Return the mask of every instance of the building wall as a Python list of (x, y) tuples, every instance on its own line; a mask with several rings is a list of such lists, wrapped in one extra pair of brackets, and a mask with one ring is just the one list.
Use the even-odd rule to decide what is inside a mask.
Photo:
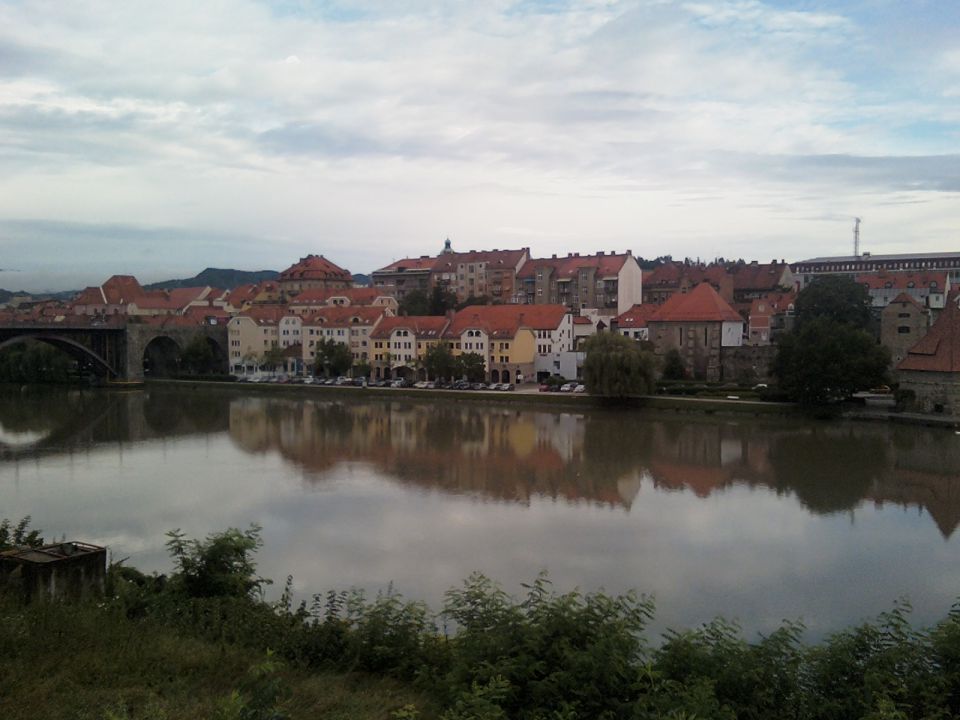
[(621, 314), (630, 309), (633, 305), (642, 303), (643, 298), (642, 277), (642, 271), (632, 254), (625, 262), (618, 276), (617, 315)]
[(243, 365), (248, 358), (253, 358), (257, 364), (262, 360), (265, 352), (271, 347), (279, 345), (278, 327), (274, 325), (260, 325), (252, 319), (247, 317), (235, 317), (228, 322), (228, 355), (230, 369), (236, 369)]
[(900, 370), (900, 390), (913, 390), (914, 398), (910, 409), (926, 413), (941, 413), (945, 415), (960, 415), (960, 373), (948, 373)]
[(775, 345), (753, 345), (740, 347), (722, 348), (721, 352), (722, 376), (724, 380), (732, 382), (741, 382), (747, 384), (770, 382), (772, 375), (772, 371), (777, 349)]
[(900, 302), (888, 305), (881, 313), (881, 344), (890, 350), (893, 367), (906, 357), (907, 351), (912, 347), (925, 335), (929, 328), (929, 312), (913, 303)]
[(648, 324), (656, 355), (662, 357), (672, 349), (677, 349), (686, 368), (688, 377), (710, 381), (715, 381), (723, 379), (721, 359), (722, 335), (722, 324), (718, 322), (652, 322)]

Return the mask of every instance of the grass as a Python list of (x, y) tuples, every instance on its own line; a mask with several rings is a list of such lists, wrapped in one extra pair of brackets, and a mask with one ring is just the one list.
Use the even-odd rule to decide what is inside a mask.
[[(173, 631), (149, 620), (130, 620), (115, 612), (93, 605), (40, 604), (27, 607), (0, 601), (0, 718), (11, 720), (193, 720), (216, 717), (218, 706), (249, 677), (248, 669), (263, 662), (264, 656), (237, 646), (212, 643), (178, 635)], [(286, 668), (278, 674), (288, 693), (281, 706), (292, 720), (311, 718), (363, 720), (387, 720), (397, 708), (415, 704), (425, 718), (433, 717), (427, 700), (394, 680), (357, 675), (319, 674)]]

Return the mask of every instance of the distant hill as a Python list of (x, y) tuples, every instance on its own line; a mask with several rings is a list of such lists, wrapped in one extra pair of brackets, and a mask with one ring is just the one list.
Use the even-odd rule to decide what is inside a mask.
[(208, 286), (223, 289), (231, 289), (244, 284), (256, 283), (266, 280), (276, 280), (279, 275), (277, 271), (266, 270), (258, 271), (244, 271), (228, 269), (207, 268), (192, 278), (161, 281), (144, 286), (146, 290), (171, 289), (185, 287), (197, 287)]
[(354, 273), (352, 277), (353, 277), (353, 281), (356, 286), (369, 286), (371, 283), (371, 279), (369, 275), (364, 274)]

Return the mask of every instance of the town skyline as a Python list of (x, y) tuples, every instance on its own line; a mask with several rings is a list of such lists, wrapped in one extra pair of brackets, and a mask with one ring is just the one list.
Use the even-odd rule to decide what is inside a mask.
[(853, 217), (864, 218), (861, 247), (876, 254), (949, 251), (960, 236), (957, 95), (960, 91), (960, 5), (926, 2), (791, 0), (550, 0), (466, 4), (228, 0), (201, 8), (184, 2), (115, 4), (85, 0), (72, 4), (0, 3), (0, 288), (40, 292), (82, 288), (112, 274), (133, 273), (147, 282), (191, 276), (207, 266), (267, 270), (310, 253), (323, 253), (361, 274), (404, 257), (435, 253), (447, 236), (459, 250), (529, 246), (536, 256), (630, 249), (639, 256), (802, 260), (851, 253)]

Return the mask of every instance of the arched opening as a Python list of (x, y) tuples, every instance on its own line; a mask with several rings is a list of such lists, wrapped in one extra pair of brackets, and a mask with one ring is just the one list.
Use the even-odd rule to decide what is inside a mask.
[(179, 345), (169, 337), (159, 336), (149, 342), (145, 348), (142, 359), (144, 376), (153, 378), (160, 377), (170, 377), (178, 375), (181, 370), (181, 350)]
[(23, 377), (13, 376), (6, 381), (25, 382), (56, 382), (75, 381), (116, 376), (115, 370), (99, 355), (90, 349), (72, 340), (58, 336), (36, 335), (25, 335), (14, 337), (0, 343), (0, 353), (9, 350), (7, 357), (9, 365), (8, 369), (16, 374), (22, 371)]
[(499, 383), (500, 381), (500, 371), (495, 369), (491, 371), (491, 382), (494, 383)]
[(427, 380), (427, 370), (424, 368), (420, 368), (417, 372), (417, 378), (422, 381)]
[(226, 371), (226, 359), (219, 343), (206, 335), (197, 335), (186, 344), (180, 354), (179, 372), (198, 375), (222, 373)]

